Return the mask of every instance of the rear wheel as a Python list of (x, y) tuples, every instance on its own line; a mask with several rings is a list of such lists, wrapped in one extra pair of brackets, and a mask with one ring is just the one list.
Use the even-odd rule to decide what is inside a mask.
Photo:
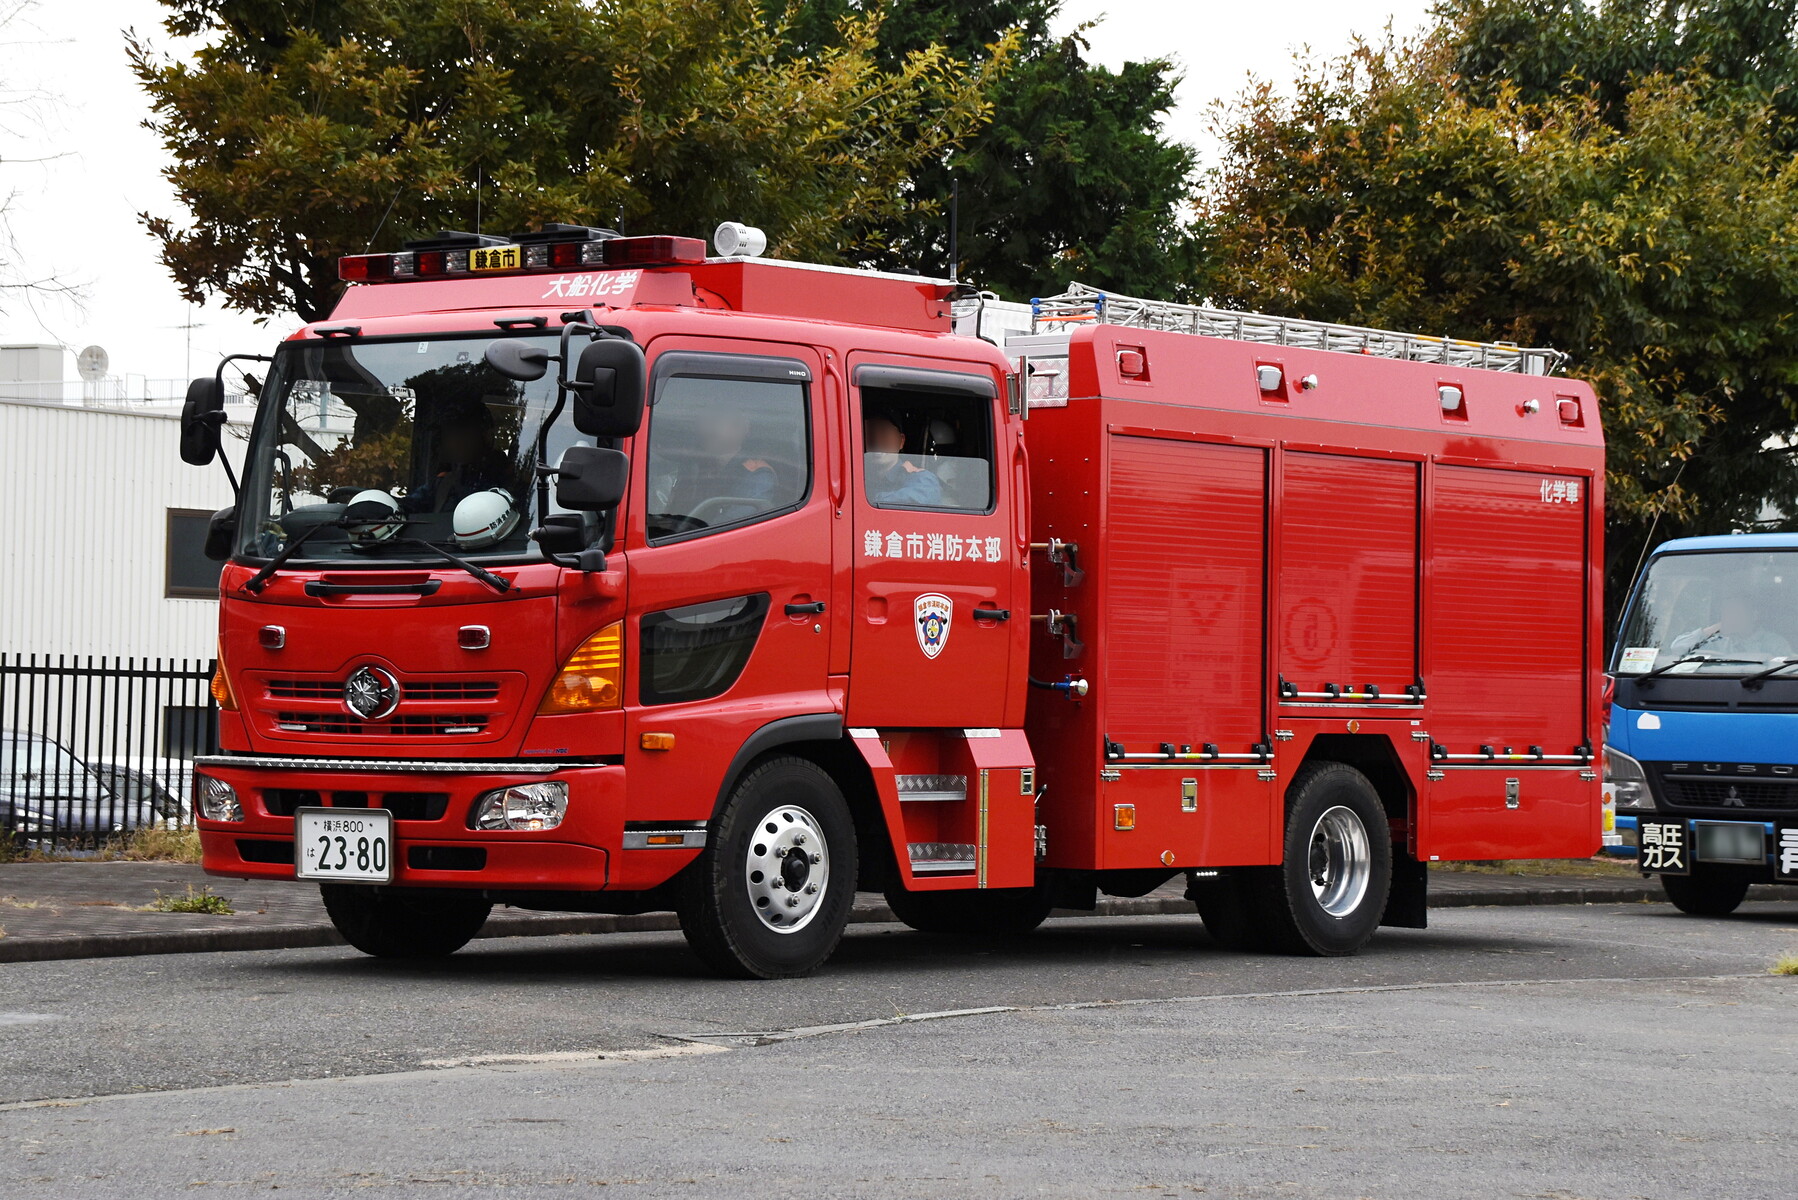
[(1324, 956), (1350, 955), (1362, 948), (1378, 928), (1391, 884), (1391, 846), (1386, 814), (1375, 789), (1361, 772), (1342, 763), (1318, 762), (1304, 766), (1291, 784), (1283, 861), (1280, 869), (1263, 877), (1264, 914), (1272, 947), (1288, 953)]
[(490, 913), (491, 904), (479, 894), (447, 890), (379, 888), (344, 884), (321, 884), (321, 896), (332, 923), (350, 945), (364, 953), (381, 958), (420, 959), (444, 957), (461, 948), (479, 931)]
[(828, 959), (843, 935), (855, 894), (857, 853), (854, 823), (839, 789), (824, 769), (805, 759), (780, 756), (755, 767), (738, 784), (713, 824), (706, 850), (684, 877), (679, 913), (682, 930), (691, 948), (717, 973), (742, 978), (783, 978), (808, 974)]
[(1660, 875), (1661, 884), (1670, 901), (1683, 912), (1694, 915), (1721, 916), (1731, 914), (1743, 901), (1751, 881), (1744, 872), (1722, 871), (1695, 865), (1690, 876)]
[(886, 902), (899, 920), (916, 931), (933, 934), (969, 936), (1018, 936), (1031, 932), (1045, 920), (1054, 905), (1046, 888), (1020, 888), (914, 892), (896, 888), (886, 893)]

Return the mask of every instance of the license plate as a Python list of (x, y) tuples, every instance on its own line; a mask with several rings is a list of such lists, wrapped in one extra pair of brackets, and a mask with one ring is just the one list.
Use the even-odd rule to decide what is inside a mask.
[(356, 810), (321, 808), (300, 808), (296, 810), (296, 877), (303, 879), (365, 883), (388, 883), (392, 880), (393, 818), (389, 811), (376, 809)]
[(1741, 863), (1759, 865), (1765, 861), (1766, 843), (1764, 827), (1758, 823), (1714, 822), (1695, 822), (1695, 838), (1698, 861), (1722, 863)]
[(521, 264), (522, 247), (515, 245), (476, 248), (469, 252), (469, 265), (472, 272), (510, 270), (520, 269)]

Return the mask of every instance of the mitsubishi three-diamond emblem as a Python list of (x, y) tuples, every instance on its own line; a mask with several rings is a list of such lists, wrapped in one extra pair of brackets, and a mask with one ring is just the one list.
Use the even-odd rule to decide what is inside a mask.
[(351, 712), (367, 721), (379, 720), (391, 714), (398, 704), (400, 692), (397, 680), (389, 673), (382, 669), (364, 665), (350, 675), (344, 687), (344, 702)]

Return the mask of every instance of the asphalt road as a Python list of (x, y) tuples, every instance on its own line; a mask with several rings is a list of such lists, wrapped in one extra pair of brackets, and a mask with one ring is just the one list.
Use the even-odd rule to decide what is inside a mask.
[(146, 1197), (215, 1189), (317, 1195), (503, 1187), (535, 1195), (772, 1196), (1789, 1197), (1798, 1191), (1793, 1129), (1798, 1126), (1798, 980), (1765, 974), (1775, 957), (1798, 950), (1798, 903), (1752, 904), (1731, 920), (1681, 918), (1665, 905), (1466, 909), (1433, 912), (1430, 931), (1387, 931), (1358, 959), (1322, 961), (1239, 955), (1215, 948), (1192, 917), (1058, 921), (1027, 942), (947, 943), (888, 926), (856, 927), (824, 973), (793, 983), (726, 983), (703, 976), (676, 934), (486, 941), (431, 967), (384, 964), (338, 949), (9, 964), (0, 977), (0, 1196)]

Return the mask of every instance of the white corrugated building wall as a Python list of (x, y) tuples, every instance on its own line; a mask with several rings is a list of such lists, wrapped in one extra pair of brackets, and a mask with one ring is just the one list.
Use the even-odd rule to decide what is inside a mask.
[[(77, 655), (210, 659), (216, 648), (217, 598), (193, 594), (210, 567), (216, 589), (216, 564), (199, 565), (193, 538), (204, 522), (186, 514), (208, 513), (231, 504), (231, 490), (221, 467), (193, 468), (178, 457), (179, 423), (175, 414), (0, 400), (0, 512), (9, 531), (5, 570), (0, 572), (0, 654)], [(242, 462), (244, 425), (227, 430), (226, 446), (235, 467)]]

